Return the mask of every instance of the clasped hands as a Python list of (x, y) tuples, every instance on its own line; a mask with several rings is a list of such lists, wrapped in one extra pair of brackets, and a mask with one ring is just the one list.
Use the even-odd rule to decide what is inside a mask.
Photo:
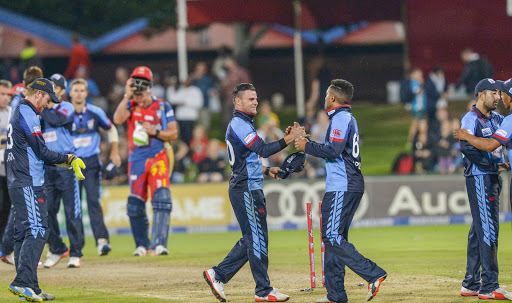
[(307, 133), (306, 135), (305, 128), (295, 121), (293, 126), (288, 126), (285, 132), (285, 139), (287, 144), (292, 143), (290, 142), (295, 141), (295, 148), (299, 151), (304, 151), (305, 147), (305, 144), (309, 141), (305, 138), (310, 136)]

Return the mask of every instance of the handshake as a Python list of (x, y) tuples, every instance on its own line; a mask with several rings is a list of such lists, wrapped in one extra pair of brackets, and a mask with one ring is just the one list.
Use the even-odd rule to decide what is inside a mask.
[(304, 151), (305, 149), (305, 145), (309, 141), (305, 138), (311, 136), (305, 132), (305, 128), (295, 121), (293, 126), (288, 126), (285, 132), (285, 136), (284, 138), (287, 144), (289, 144), (293, 141), (295, 141), (295, 148), (299, 151)]

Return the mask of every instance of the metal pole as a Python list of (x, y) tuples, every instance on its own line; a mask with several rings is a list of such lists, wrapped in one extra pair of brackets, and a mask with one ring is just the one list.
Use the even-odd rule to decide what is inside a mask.
[(186, 40), (186, 30), (188, 26), (187, 15), (186, 0), (178, 0), (177, 3), (178, 22), (177, 31), (178, 70), (178, 73), (180, 82), (185, 81), (188, 77), (187, 55)]
[(305, 99), (304, 86), (303, 63), (303, 57), (301, 43), (301, 26), (300, 19), (301, 13), (300, 0), (294, 0), (293, 4), (294, 8), (294, 21), (295, 25), (294, 40), (294, 58), (295, 78), (296, 98), (297, 110), (297, 114), (298, 118), (303, 118), (305, 115)]

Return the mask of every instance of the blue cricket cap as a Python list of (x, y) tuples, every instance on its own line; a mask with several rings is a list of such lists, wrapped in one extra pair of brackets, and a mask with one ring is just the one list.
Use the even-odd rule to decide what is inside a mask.
[(286, 179), (291, 173), (296, 172), (301, 172), (303, 169), (306, 163), (306, 154), (303, 152), (296, 152), (291, 154), (284, 160), (284, 161), (282, 165), (280, 166), (281, 170), (282, 171), (278, 173), (279, 178), (284, 179)]
[(498, 81), (496, 81), (500, 86), (499, 90), (505, 93), (512, 98), (512, 78), (505, 81), (496, 80)]
[(500, 90), (502, 86), (502, 85), (493, 79), (489, 78), (485, 78), (485, 79), (480, 80), (475, 87), (475, 92), (474, 90), (475, 96), (478, 96), (478, 93), (487, 90)]
[(55, 85), (61, 87), (65, 89), (67, 88), (67, 81), (65, 77), (63, 75), (56, 73), (57, 74), (53, 74), (50, 78), (50, 80), (54, 82)]
[(54, 86), (52, 82), (49, 80), (45, 78), (37, 78), (31, 85), (30, 83), (30, 88), (31, 88), (43, 91), (48, 93), (54, 103), (60, 103), (61, 101), (55, 94)]

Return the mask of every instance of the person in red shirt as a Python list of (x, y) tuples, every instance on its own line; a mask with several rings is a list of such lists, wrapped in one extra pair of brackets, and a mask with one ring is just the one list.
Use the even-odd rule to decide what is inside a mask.
[(72, 79), (77, 77), (76, 73), (77, 69), (81, 66), (85, 68), (90, 71), (92, 66), (92, 62), (90, 54), (88, 48), (84, 44), (80, 43), (78, 35), (73, 35), (72, 40), (73, 46), (67, 67), (64, 73), (64, 77), (68, 79)]
[[(114, 123), (119, 125), (127, 121), (128, 127), (129, 153), (128, 175), (131, 193), (128, 198), (127, 209), (132, 231), (136, 245), (135, 256), (145, 256), (149, 250), (153, 250), (152, 255), (165, 255), (169, 253), (167, 245), (170, 217), (172, 207), (171, 194), (169, 189), (170, 179), (169, 161), (164, 142), (178, 139), (178, 132), (173, 109), (168, 103), (151, 95), (151, 88), (153, 77), (151, 70), (144, 66), (139, 66), (132, 72), (131, 77), (126, 83), (124, 96), (113, 116)], [(145, 209), (145, 202), (148, 196), (147, 188), (150, 187), (153, 210), (152, 240), (150, 244), (148, 234), (148, 221)]]

